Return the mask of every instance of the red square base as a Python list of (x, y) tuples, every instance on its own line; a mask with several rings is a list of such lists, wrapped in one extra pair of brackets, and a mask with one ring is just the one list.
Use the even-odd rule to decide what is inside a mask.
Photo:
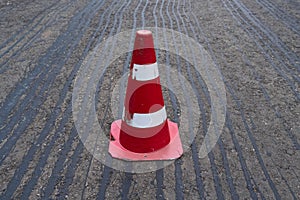
[(110, 141), (109, 146), (109, 153), (110, 153), (112, 157), (124, 160), (131, 161), (139, 161), (162, 160), (173, 160), (178, 158), (183, 154), (183, 150), (182, 145), (180, 138), (177, 124), (169, 120), (167, 120), (168, 125), (169, 127), (170, 137), (170, 141), (168, 145), (156, 151), (147, 153), (138, 153), (132, 152), (124, 148), (120, 143), (119, 137), (120, 133), (121, 124), (122, 120), (117, 120), (112, 123), (111, 128), (111, 135), (115, 140)]

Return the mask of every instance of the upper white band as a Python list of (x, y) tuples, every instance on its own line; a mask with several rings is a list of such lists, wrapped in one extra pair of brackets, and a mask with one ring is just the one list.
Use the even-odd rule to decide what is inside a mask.
[(138, 113), (134, 113), (132, 118), (131, 120), (125, 119), (124, 112), (123, 110), (123, 120), (126, 121), (127, 124), (133, 127), (140, 128), (149, 128), (157, 126), (163, 123), (167, 118), (166, 110), (165, 109), (165, 105), (163, 108), (155, 112), (151, 113), (144, 114)]
[(132, 75), (132, 79), (134, 79), (140, 81), (145, 81), (152, 80), (158, 77), (159, 75), (158, 67), (157, 63), (152, 63), (154, 64), (148, 64), (144, 65), (134, 64), (133, 66)]

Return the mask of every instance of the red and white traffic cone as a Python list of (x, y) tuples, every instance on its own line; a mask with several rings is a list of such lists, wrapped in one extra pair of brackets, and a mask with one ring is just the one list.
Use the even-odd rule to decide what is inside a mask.
[(178, 158), (182, 155), (183, 151), (177, 124), (168, 120), (164, 103), (155, 53), (152, 32), (145, 30), (139, 30), (136, 34), (134, 49), (130, 66), (130, 74), (129, 74), (122, 120), (118, 120), (112, 123), (111, 128), (111, 140), (109, 146), (109, 153), (116, 158), (135, 161), (142, 160), (170, 160)]

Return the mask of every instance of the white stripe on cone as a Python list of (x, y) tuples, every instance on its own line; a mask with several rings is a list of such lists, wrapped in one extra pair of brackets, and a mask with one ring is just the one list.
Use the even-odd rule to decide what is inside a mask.
[(154, 64), (148, 64), (144, 65), (134, 64), (133, 66), (132, 75), (132, 79), (134, 79), (138, 81), (145, 81), (152, 80), (158, 77), (159, 75), (158, 67), (157, 63), (152, 63)]
[(138, 113), (134, 113), (132, 119), (126, 119), (125, 116), (125, 109), (124, 107), (123, 114), (123, 121), (124, 121), (129, 125), (136, 128), (149, 128), (157, 126), (162, 124), (167, 118), (166, 110), (165, 109), (165, 105), (163, 108), (155, 112), (151, 113), (144, 113), (146, 114)]

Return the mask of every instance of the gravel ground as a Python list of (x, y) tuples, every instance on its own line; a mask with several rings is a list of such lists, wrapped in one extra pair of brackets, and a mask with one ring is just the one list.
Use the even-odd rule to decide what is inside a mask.
[[(300, 199), (300, 89), (300, 3), (296, 0), (283, 1), (257, 0), (217, 0), (205, 1), (189, 0), (181, 1), (169, 0), (155, 1), (145, 0), (127, 1), (109, 0), (104, 1), (70, 0), (13, 1), (1, 0), (0, 5), (0, 171), (0, 199), (177, 199)], [(182, 70), (183, 76), (191, 82), (197, 96), (201, 114), (199, 118), (199, 133), (191, 146), (190, 150), (172, 164), (162, 169), (152, 172), (139, 174), (123, 172), (107, 167), (93, 157), (83, 144), (77, 133), (72, 115), (72, 95), (75, 78), (83, 61), (96, 46), (107, 38), (120, 32), (144, 27), (156, 27), (172, 29), (187, 35), (200, 43), (208, 53), (221, 72), (225, 85), (227, 100), (226, 121), (221, 136), (213, 150), (204, 158), (198, 159), (198, 150), (202, 143), (212, 114), (207, 86), (197, 74), (194, 67), (183, 58), (167, 51), (157, 50), (157, 62)], [(110, 108), (110, 97), (114, 86), (128, 65), (130, 53), (116, 59), (105, 72), (98, 86), (96, 107), (98, 119), (107, 136), (113, 119)], [(173, 95), (168, 89), (164, 88), (164, 96), (169, 118), (175, 121), (181, 121), (176, 116), (181, 103), (172, 101)]]

